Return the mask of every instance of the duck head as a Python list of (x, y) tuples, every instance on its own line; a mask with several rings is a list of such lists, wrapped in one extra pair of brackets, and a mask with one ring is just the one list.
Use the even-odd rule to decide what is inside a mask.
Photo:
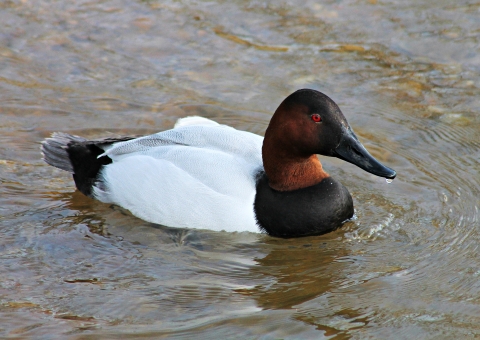
[(335, 157), (351, 163), (372, 174), (389, 179), (395, 178), (396, 172), (377, 161), (365, 148), (358, 139), (337, 104), (325, 94), (311, 89), (304, 89), (294, 92), (283, 101), (275, 112), (266, 131), (262, 152), (265, 170), (271, 187), (281, 191), (295, 190), (315, 184), (329, 176), (322, 168), (316, 154)]

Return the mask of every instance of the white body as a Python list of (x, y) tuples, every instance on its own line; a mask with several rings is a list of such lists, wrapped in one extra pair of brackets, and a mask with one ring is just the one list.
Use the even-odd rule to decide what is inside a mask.
[(263, 138), (255, 134), (235, 129), (201, 117), (190, 117), (179, 120), (174, 129), (124, 142), (118, 142), (105, 149), (105, 155), (112, 159), (112, 163), (104, 167), (100, 174), (102, 184), (94, 188), (93, 193), (95, 198), (103, 202), (116, 204), (129, 210), (138, 217), (147, 221), (173, 227), (183, 227), (215, 230), (259, 232), (253, 208), (255, 193), (255, 176), (258, 171), (263, 169), (261, 150)]

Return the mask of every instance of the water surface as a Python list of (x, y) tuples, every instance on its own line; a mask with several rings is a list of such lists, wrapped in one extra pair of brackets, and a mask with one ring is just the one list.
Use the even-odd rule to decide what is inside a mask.
[[(480, 335), (479, 183), (480, 173), (480, 3), (473, 1), (323, 1), (235, 1), (111, 0), (95, 1), (11, 0), (0, 3), (0, 196), (0, 337), (48, 339), (188, 338), (381, 339), (411, 339), (466, 338)], [(352, 191), (357, 217), (329, 235), (288, 240), (247, 233), (228, 233), (168, 228), (143, 222), (118, 208), (90, 200), (75, 190), (70, 176), (41, 162), (38, 142), (58, 130), (93, 138), (126, 134), (147, 134), (170, 128), (179, 117), (196, 114), (262, 135), (276, 106), (292, 91), (306, 87), (317, 89), (331, 96), (340, 106), (358, 136), (375, 157), (396, 170), (399, 176), (390, 184), (340, 160), (321, 157), (324, 168)]]

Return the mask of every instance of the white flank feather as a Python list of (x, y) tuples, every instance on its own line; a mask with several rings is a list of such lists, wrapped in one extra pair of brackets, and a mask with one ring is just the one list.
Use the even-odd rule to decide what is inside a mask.
[(129, 141), (116, 143), (103, 153), (114, 161), (105, 167), (100, 176), (104, 185), (94, 188), (94, 196), (101, 201), (117, 204), (131, 211), (134, 215), (151, 222), (169, 226), (231, 231), (244, 231), (259, 232), (253, 209), (255, 193), (255, 174), (263, 168), (261, 155), (262, 137), (251, 133), (234, 129), (200, 117), (184, 118), (177, 128)]

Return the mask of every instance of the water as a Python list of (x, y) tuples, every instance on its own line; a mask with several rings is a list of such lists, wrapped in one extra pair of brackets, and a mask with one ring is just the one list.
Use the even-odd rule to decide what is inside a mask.
[[(27, 1), (13, 0), (0, 3), (0, 231), (0, 337), (45, 339), (134, 338), (348, 338), (411, 339), (466, 338), (480, 335), (479, 182), (480, 90), (480, 5), (474, 1), (323, 1), (209, 1)], [(115, 207), (90, 200), (74, 190), (70, 176), (41, 162), (38, 143), (54, 131), (63, 131), (92, 138), (128, 134), (147, 134), (172, 127), (177, 118), (196, 114), (262, 135), (275, 108), (287, 94), (304, 87), (315, 88), (331, 96), (339, 105), (353, 128), (370, 153), (398, 173), (396, 180), (390, 184), (340, 160), (321, 157), (325, 169), (347, 187), (354, 197), (356, 217), (337, 231), (324, 236), (287, 240), (254, 234), (183, 230), (150, 225)]]

